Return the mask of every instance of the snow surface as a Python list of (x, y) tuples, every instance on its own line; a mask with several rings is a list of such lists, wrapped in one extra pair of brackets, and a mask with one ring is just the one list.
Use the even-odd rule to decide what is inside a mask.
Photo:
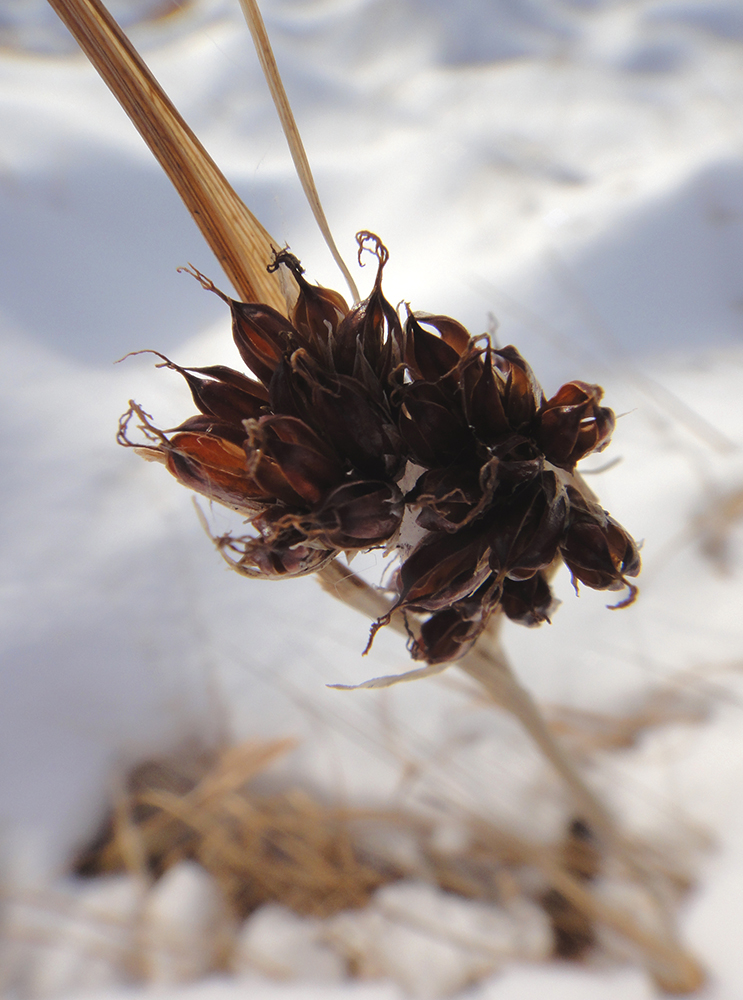
[[(456, 316), (477, 334), (497, 317), (499, 340), (521, 348), (549, 393), (568, 377), (601, 382), (621, 419), (610, 451), (585, 463), (589, 468), (622, 461), (591, 481), (606, 507), (645, 545), (641, 597), (631, 610), (607, 612), (605, 595), (584, 591), (577, 600), (565, 575), (556, 584), (563, 603), (549, 628), (507, 631), (506, 643), (521, 678), (543, 701), (598, 711), (630, 711), (650, 688), (669, 678), (708, 701), (713, 713), (706, 724), (677, 723), (652, 731), (631, 751), (602, 755), (589, 774), (630, 829), (684, 852), (698, 835), (713, 845), (691, 868), (697, 887), (681, 915), (682, 932), (712, 974), (705, 998), (737, 1000), (743, 995), (743, 742), (741, 731), (743, 620), (740, 526), (725, 533), (726, 566), (711, 561), (700, 545), (726, 495), (743, 488), (743, 343), (743, 2), (697, 0), (266, 0), (264, 14), (336, 239), (350, 262), (357, 229), (377, 231), (391, 250), (384, 286), (389, 300)], [(452, 686), (456, 674), (390, 691), (342, 693), (324, 687), (408, 668), (399, 637), (382, 633), (364, 661), (367, 623), (327, 598), (313, 580), (255, 584), (228, 572), (199, 525), (188, 494), (163, 473), (113, 444), (117, 418), (132, 396), (167, 427), (193, 410), (182, 380), (141, 358), (110, 364), (130, 350), (152, 346), (187, 364), (236, 363), (223, 305), (174, 269), (189, 261), (227, 287), (199, 234), (131, 125), (40, 0), (6, 0), (0, 15), (0, 335), (3, 375), (1, 608), (0, 863), (5, 887), (43, 886), (62, 872), (71, 852), (93, 832), (115, 783), (132, 763), (191, 738), (297, 735), (302, 742), (287, 771), (360, 802), (440, 795), (547, 838), (566, 819), (563, 794), (516, 725)], [(340, 287), (302, 196), (241, 18), (232, 0), (200, 0), (162, 22), (146, 20), (155, 4), (121, 2), (135, 42), (186, 119), (276, 240), (288, 242), (316, 281)], [(467, 995), (488, 1000), (532, 998), (638, 1000), (656, 995), (640, 970), (512, 965)], [(277, 984), (259, 977), (250, 983), (252, 997), (391, 999), (400, 994), (391, 984)], [(224, 978), (178, 989), (172, 996), (217, 999), (243, 995), (244, 986)], [(416, 788), (401, 785), (402, 761), (421, 765)], [(217, 531), (230, 523), (226, 511), (206, 511)], [(357, 564), (373, 572), (374, 553)]]

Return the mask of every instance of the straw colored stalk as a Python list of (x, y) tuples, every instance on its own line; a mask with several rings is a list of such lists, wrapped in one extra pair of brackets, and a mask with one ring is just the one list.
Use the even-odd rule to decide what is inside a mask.
[(294, 165), (305, 195), (324, 239), (351, 292), (354, 301), (359, 301), (360, 297), (355, 282), (337, 248), (316, 187), (309, 162), (275, 59), (267, 32), (256, 0), (239, 0), (265, 77), (288, 144)]
[(277, 276), (266, 273), (266, 267), (273, 258), (271, 237), (241, 200), (169, 99), (120, 28), (99, 0), (48, 0), (63, 21), (132, 121), (166, 173), (242, 301), (264, 302), (283, 312), (287, 305)]
[[(265, 267), (272, 259), (272, 238), (243, 203), (178, 112), (100, 0), (49, 0), (130, 118), (172, 182), (242, 301), (259, 301), (285, 312), (286, 304), (278, 274), (268, 274)], [(476, 680), (498, 704), (516, 716), (566, 783), (580, 811), (601, 838), (605, 848), (616, 853), (639, 883), (649, 887), (657, 902), (659, 931), (645, 940), (648, 967), (662, 986), (679, 993), (698, 989), (704, 975), (677, 941), (671, 918), (662, 902), (662, 893), (653, 893), (654, 879), (631, 844), (625, 840), (610, 813), (583, 780), (576, 767), (551, 734), (537, 705), (514, 675), (497, 643), (497, 621), (488, 638), (456, 664)], [(334, 562), (320, 572), (323, 585), (336, 597), (375, 619), (388, 612), (388, 604), (383, 597), (340, 565)], [(252, 0), (241, 0), (251, 28), (285, 129), (288, 105), (262, 25)], [(614, 926), (633, 926), (632, 921), (619, 913), (610, 919), (611, 909), (592, 900), (589, 890), (580, 887), (572, 892), (576, 903), (589, 909)], [(298, 133), (292, 117), (287, 137), (301, 173), (307, 157), (297, 144)], [(410, 671), (401, 679), (410, 680), (441, 671), (439, 666)], [(377, 687), (394, 682), (400, 678), (381, 678), (362, 686)], [(315, 190), (309, 174), (302, 173), (302, 186)], [(391, 620), (397, 631), (406, 631), (400, 616)]]

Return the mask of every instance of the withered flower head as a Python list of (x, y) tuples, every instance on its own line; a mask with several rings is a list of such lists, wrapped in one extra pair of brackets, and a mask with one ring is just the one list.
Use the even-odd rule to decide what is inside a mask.
[[(118, 440), (129, 446), (128, 423), (136, 414), (147, 442), (135, 446), (162, 462), (182, 484), (243, 514), (254, 531), (242, 537), (224, 536), (218, 544), (236, 570), (248, 576), (275, 579), (315, 572), (337, 555), (382, 547), (399, 552), (394, 609), (423, 618), (410, 647), (413, 658), (439, 664), (465, 655), (497, 608), (513, 620), (532, 627), (547, 621), (555, 605), (548, 582), (551, 568), (562, 557), (576, 580), (595, 589), (629, 588), (629, 596), (615, 608), (632, 603), (637, 589), (626, 581), (640, 571), (638, 547), (620, 525), (583, 493), (572, 473), (578, 460), (607, 446), (615, 423), (612, 411), (600, 406), (602, 388), (575, 380), (547, 399), (516, 348), (495, 349), (486, 337), (474, 338), (453, 318), (408, 312), (403, 322), (380, 288), (388, 253), (376, 235), (358, 233), (359, 254), (368, 249), (377, 257), (377, 275), (369, 298), (350, 309), (339, 293), (308, 283), (298, 259), (286, 250), (277, 252), (270, 269), (287, 268), (298, 288), (297, 300), (288, 317), (267, 305), (232, 301), (196, 270), (191, 272), (230, 306), (235, 345), (255, 379), (224, 366), (185, 368), (158, 356), (186, 379), (199, 413), (169, 432), (159, 431), (136, 403), (122, 418)], [(423, 535), (412, 548), (398, 544), (405, 515)], [(401, 485), (415, 476), (414, 485), (403, 493)]]

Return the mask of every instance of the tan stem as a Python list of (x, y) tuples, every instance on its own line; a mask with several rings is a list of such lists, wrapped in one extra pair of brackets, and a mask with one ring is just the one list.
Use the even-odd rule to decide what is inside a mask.
[(655, 875), (642, 860), (618, 827), (616, 820), (597, 794), (591, 789), (581, 775), (576, 764), (552, 732), (532, 695), (517, 679), (502, 649), (485, 634), (472, 651), (457, 662), (457, 666), (480, 684), (496, 703), (516, 717), (569, 789), (582, 819), (588, 823), (608, 851), (620, 860), (635, 879), (647, 889), (654, 903), (659, 922), (666, 936), (672, 938), (675, 932), (674, 923), (663, 894), (658, 887)]
[(354, 280), (340, 254), (336, 245), (321, 203), (309, 162), (278, 68), (266, 29), (256, 0), (239, 0), (255, 46), (257, 54), (288, 144), (291, 156), (306, 198), (325, 241), (350, 290), (355, 303), (359, 300), (359, 293)]
[(481, 685), (496, 703), (516, 716), (547, 759), (565, 782), (572, 794), (581, 815), (608, 846), (624, 855), (623, 840), (618, 834), (615, 821), (606, 807), (582, 778), (575, 764), (548, 727), (545, 719), (533, 697), (518, 681), (501, 648), (492, 642), (487, 643), (487, 634), (468, 655), (457, 661), (456, 665)]
[(687, 994), (697, 991), (705, 982), (705, 973), (696, 959), (684, 950), (683, 946), (675, 939), (642, 926), (632, 914), (606, 902), (552, 860), (535, 857), (534, 862), (542, 871), (551, 885), (586, 915), (610, 928), (640, 948), (644, 956), (647, 970), (659, 987), (666, 992), (677, 994)]
[(49, 0), (50, 4), (64, 22), (134, 124), (168, 176), (238, 294), (245, 301), (260, 301), (284, 312), (286, 304), (277, 275), (267, 273), (266, 268), (273, 258), (271, 237), (247, 208), (170, 101), (121, 29), (99, 0)]
[[(484, 635), (468, 654), (456, 662), (457, 666), (478, 683), (497, 704), (517, 718), (569, 789), (581, 815), (593, 829), (608, 851), (624, 863), (629, 873), (639, 885), (646, 889), (655, 905), (658, 928), (655, 932), (640, 927), (632, 916), (607, 905), (555, 864), (551, 865), (548, 873), (552, 884), (587, 914), (601, 920), (643, 948), (649, 972), (662, 989), (676, 993), (694, 992), (704, 982), (704, 975), (696, 960), (685, 951), (678, 939), (674, 923), (660, 892), (656, 891), (655, 876), (620, 831), (614, 818), (602, 801), (583, 779), (576, 765), (550, 730), (536, 702), (515, 676), (498, 642), (498, 631), (503, 617), (497, 613)], [(343, 602), (374, 620), (389, 613), (390, 602), (378, 591), (334, 559), (319, 572), (323, 588)], [(412, 625), (399, 614), (393, 614), (389, 626), (406, 635)]]
[[(383, 617), (390, 611), (391, 603), (379, 589), (373, 587), (336, 559), (333, 559), (315, 574), (319, 579), (324, 590), (343, 603), (364, 615), (372, 621)], [(408, 635), (402, 614), (393, 614), (388, 626), (401, 634)]]

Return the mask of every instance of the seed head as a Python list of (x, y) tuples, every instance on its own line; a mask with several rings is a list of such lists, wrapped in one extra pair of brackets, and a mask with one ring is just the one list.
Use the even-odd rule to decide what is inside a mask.
[[(184, 376), (199, 413), (168, 433), (159, 430), (134, 402), (122, 419), (118, 440), (129, 446), (128, 423), (137, 415), (146, 442), (135, 446), (162, 462), (182, 484), (243, 514), (253, 531), (243, 537), (223, 536), (217, 543), (236, 570), (248, 576), (275, 579), (315, 572), (337, 555), (381, 547), (398, 552), (394, 608), (423, 619), (409, 646), (413, 658), (440, 664), (465, 655), (498, 608), (512, 620), (532, 627), (548, 620), (555, 606), (548, 580), (550, 568), (562, 557), (576, 580), (595, 589), (630, 589), (618, 608), (633, 602), (637, 589), (626, 581), (640, 571), (637, 545), (618, 523), (578, 489), (572, 473), (578, 460), (607, 446), (616, 420), (611, 410), (601, 406), (602, 388), (577, 381), (566, 384), (548, 401), (525, 360), (514, 347), (495, 349), (486, 337), (474, 338), (453, 318), (408, 312), (403, 321), (383, 295), (381, 284), (388, 253), (378, 237), (364, 231), (357, 236), (359, 252), (369, 251), (377, 258), (377, 275), (369, 298), (350, 309), (340, 293), (308, 283), (298, 259), (286, 250), (277, 252), (269, 270), (286, 267), (298, 288), (295, 305), (288, 316), (269, 306), (232, 300), (196, 271), (191, 272), (230, 306), (234, 341), (253, 378), (224, 366), (184, 368), (159, 355), (163, 364)], [(397, 544), (406, 512), (423, 534), (412, 549)], [(374, 625), (372, 635), (391, 618), (388, 614)]]

